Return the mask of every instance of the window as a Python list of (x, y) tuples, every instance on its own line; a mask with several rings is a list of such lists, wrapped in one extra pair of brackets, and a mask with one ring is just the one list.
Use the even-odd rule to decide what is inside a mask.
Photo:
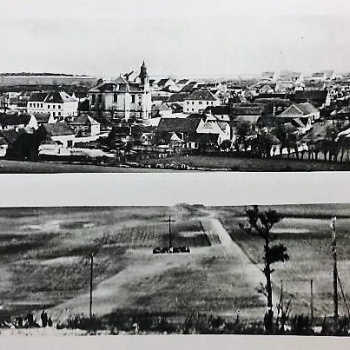
[(95, 102), (95, 95), (92, 95), (92, 98), (91, 103), (94, 104)]
[(202, 103), (202, 101), (199, 101), (200, 106)]
[(53, 105), (53, 109), (55, 109), (55, 105)]
[(194, 105), (194, 101), (192, 101), (192, 105)]
[(114, 96), (113, 100), (116, 104), (118, 100), (118, 94), (115, 93)]
[(61, 116), (61, 112), (58, 112), (58, 116)]
[(43, 103), (41, 103), (41, 108), (43, 108)]
[(53, 117), (55, 117), (55, 112), (53, 112)]
[(131, 98), (131, 102), (134, 103), (135, 103), (135, 95), (132, 95)]
[(58, 109), (61, 109), (61, 105), (58, 105)]
[(29, 103), (29, 107), (32, 107), (32, 103)]
[(48, 105), (48, 109), (50, 109), (50, 105)]
[(207, 101), (207, 105), (209, 105), (209, 101)]

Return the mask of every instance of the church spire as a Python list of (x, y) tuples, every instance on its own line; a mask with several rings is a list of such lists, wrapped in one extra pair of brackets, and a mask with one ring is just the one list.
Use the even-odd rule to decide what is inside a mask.
[(146, 85), (148, 82), (148, 78), (149, 78), (148, 76), (147, 69), (144, 59), (140, 69), (140, 76), (139, 74), (140, 80), (142, 85)]

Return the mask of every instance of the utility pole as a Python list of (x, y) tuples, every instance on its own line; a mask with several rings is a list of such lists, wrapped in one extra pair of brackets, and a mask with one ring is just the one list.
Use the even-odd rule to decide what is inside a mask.
[(331, 221), (331, 222), (330, 226), (333, 232), (332, 235), (332, 244), (333, 264), (333, 288), (334, 308), (334, 320), (337, 321), (338, 319), (339, 314), (338, 309), (338, 281), (337, 262), (336, 241), (336, 217), (333, 217)]
[(90, 258), (90, 300), (89, 309), (90, 321), (92, 318), (92, 302), (93, 302), (92, 298), (93, 280), (93, 265), (94, 253), (91, 253)]
[(169, 214), (169, 218), (165, 221), (168, 222), (169, 228), (169, 248), (172, 247), (172, 239), (171, 226), (171, 222), (175, 222), (175, 220), (172, 220), (170, 215)]
[(311, 318), (311, 322), (313, 322), (314, 316), (314, 302), (313, 298), (314, 300), (313, 291), (313, 279), (311, 279), (310, 282), (310, 308)]

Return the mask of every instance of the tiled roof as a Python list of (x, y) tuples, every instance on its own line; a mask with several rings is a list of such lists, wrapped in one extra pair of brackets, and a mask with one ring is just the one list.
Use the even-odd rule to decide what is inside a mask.
[(214, 115), (229, 115), (231, 114), (231, 110), (230, 106), (226, 105), (224, 106), (209, 106), (205, 109), (204, 113), (210, 113)]
[(188, 93), (176, 93), (172, 94), (168, 99), (168, 102), (172, 102), (170, 103), (177, 102), (183, 102), (184, 100), (188, 95)]
[(32, 102), (32, 101), (37, 102), (43, 102), (45, 99), (47, 95), (47, 93), (39, 92), (33, 92), (30, 96), (29, 101)]
[(185, 100), (192, 100), (209, 101), (216, 101), (217, 99), (210, 91), (206, 90), (197, 90), (193, 92), (190, 95), (185, 98)]
[(45, 128), (47, 132), (50, 136), (57, 136), (70, 135), (74, 135), (74, 133), (70, 126), (65, 122), (58, 122), (54, 124), (47, 124), (45, 127)]
[(33, 114), (36, 119), (38, 123), (48, 123), (50, 117), (50, 113), (33, 113)]
[(100, 124), (87, 114), (85, 113), (75, 117), (71, 122), (70, 120), (69, 125), (75, 125), (73, 126), (82, 125), (88, 125), (88, 126), (92, 125), (96, 125)]
[(163, 118), (161, 119), (157, 129), (157, 132), (180, 132), (190, 134), (195, 133), (197, 128), (200, 121), (200, 118), (193, 118), (187, 117), (189, 118)]

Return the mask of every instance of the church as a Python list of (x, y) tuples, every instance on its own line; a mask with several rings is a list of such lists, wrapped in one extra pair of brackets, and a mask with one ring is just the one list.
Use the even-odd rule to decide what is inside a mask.
[(129, 81), (129, 74), (121, 75), (116, 79), (111, 81), (104, 81), (89, 91), (90, 110), (104, 112), (109, 112), (112, 116), (112, 118), (129, 120), (130, 118), (141, 119), (143, 120), (151, 118), (151, 113), (152, 101), (146, 64), (143, 62), (141, 66), (140, 73), (134, 81)]

